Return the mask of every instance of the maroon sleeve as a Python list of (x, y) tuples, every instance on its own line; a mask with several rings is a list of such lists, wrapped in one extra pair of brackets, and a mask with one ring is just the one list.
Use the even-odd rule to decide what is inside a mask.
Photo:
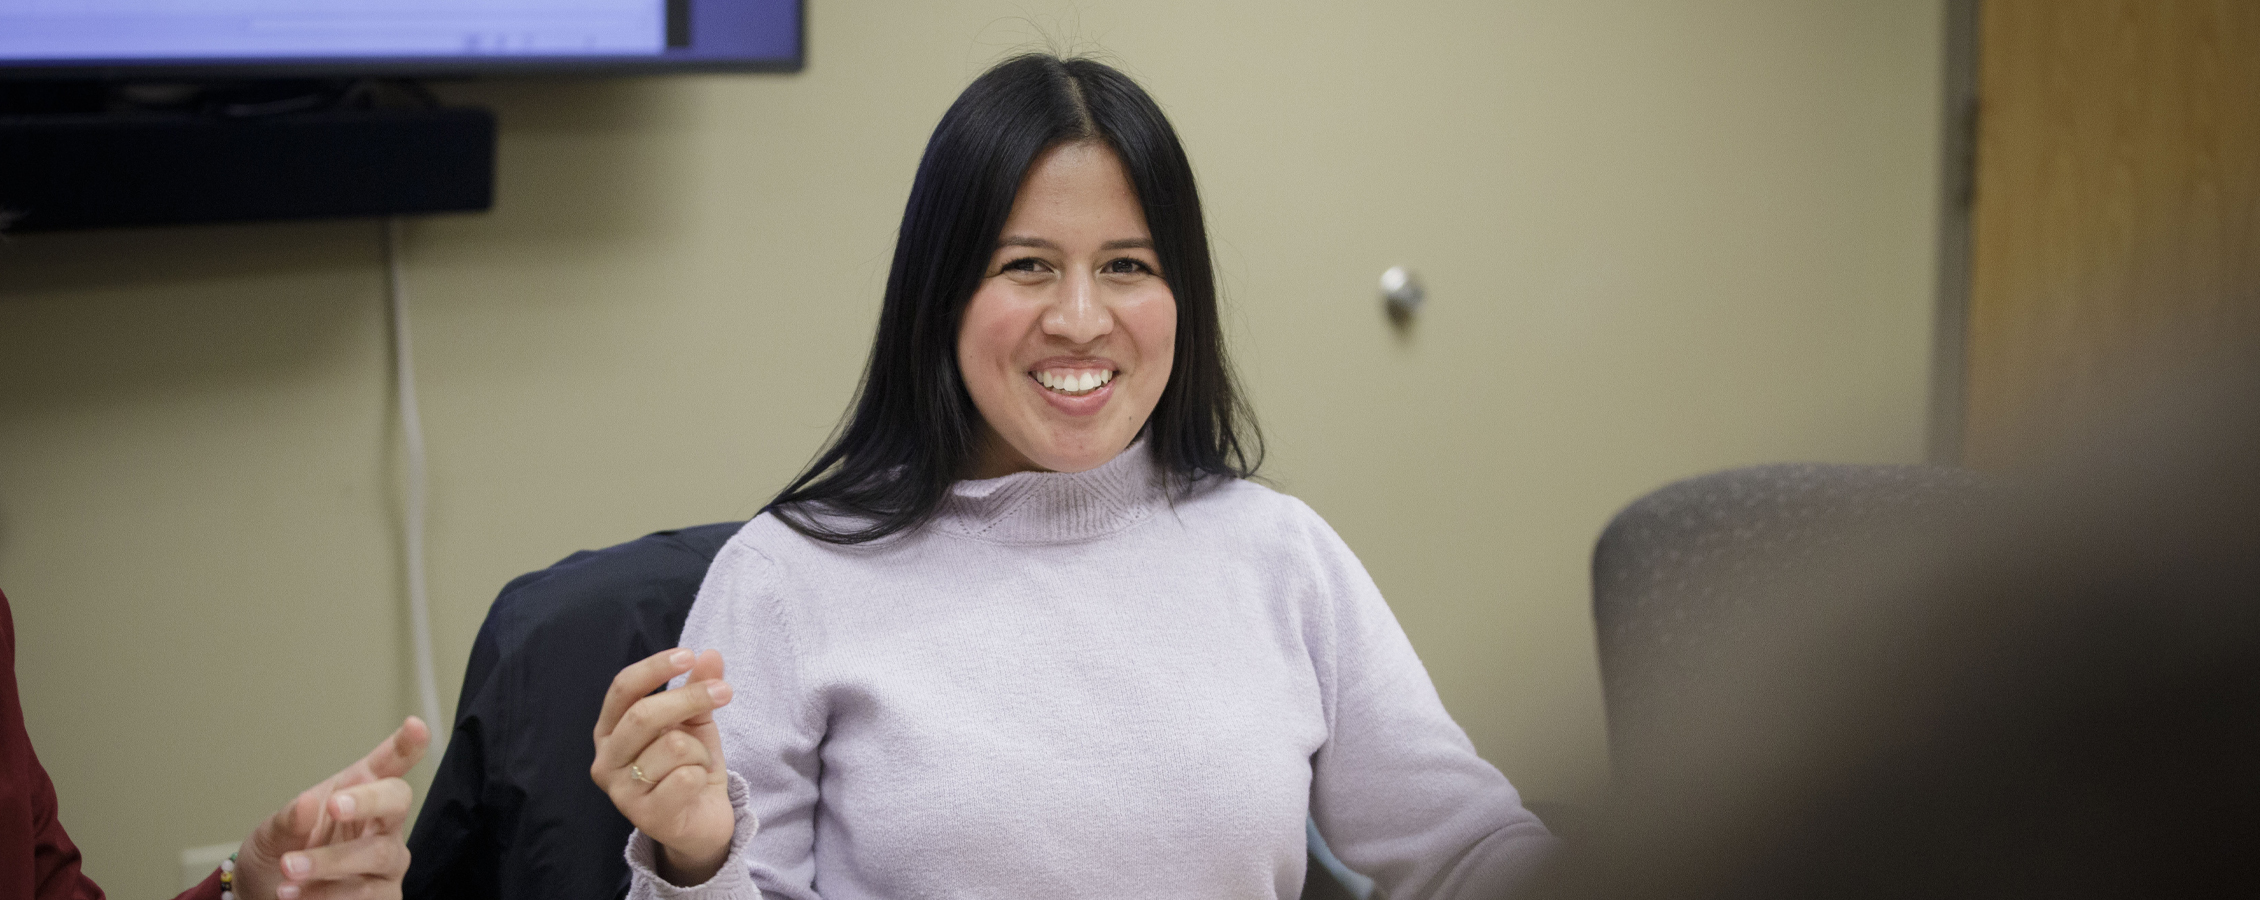
[(80, 872), (80, 854), (58, 821), (56, 795), (32, 748), (25, 729), (14, 671), (15, 645), (12, 617), (4, 593), (0, 593), (0, 900), (103, 900), (103, 891)]
[(222, 893), (219, 870), (215, 869), (206, 879), (195, 887), (177, 896), (174, 900), (220, 900)]

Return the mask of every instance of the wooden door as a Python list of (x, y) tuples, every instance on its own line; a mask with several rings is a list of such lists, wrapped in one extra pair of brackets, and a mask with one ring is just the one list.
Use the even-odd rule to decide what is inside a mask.
[(1982, 0), (1978, 39), (1978, 128), (1971, 254), (1963, 458), (1980, 468), (2012, 464), (2056, 443), (2083, 418), (2157, 382), (2180, 361), (2229, 344), (2260, 344), (2260, 0)]

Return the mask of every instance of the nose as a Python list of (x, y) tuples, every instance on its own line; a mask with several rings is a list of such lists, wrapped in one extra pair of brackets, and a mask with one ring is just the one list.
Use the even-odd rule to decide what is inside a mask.
[(1062, 280), (1060, 294), (1045, 312), (1041, 323), (1045, 333), (1077, 345), (1090, 344), (1109, 334), (1114, 324), (1112, 313), (1100, 295), (1095, 275), (1089, 272), (1079, 272)]

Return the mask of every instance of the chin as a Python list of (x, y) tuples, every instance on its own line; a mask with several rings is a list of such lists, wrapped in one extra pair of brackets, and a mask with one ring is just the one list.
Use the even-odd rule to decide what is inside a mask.
[(1082, 472), (1102, 466), (1120, 454), (1132, 442), (1133, 435), (1117, 441), (1107, 438), (1081, 439), (1049, 442), (1043, 453), (1031, 455), (1031, 461), (1046, 470), (1063, 473)]
[(1048, 454), (1042, 458), (1035, 460), (1036, 464), (1048, 471), (1062, 473), (1077, 473), (1097, 468), (1110, 461), (1120, 451), (1116, 453), (1098, 454), (1087, 453), (1065, 454)]

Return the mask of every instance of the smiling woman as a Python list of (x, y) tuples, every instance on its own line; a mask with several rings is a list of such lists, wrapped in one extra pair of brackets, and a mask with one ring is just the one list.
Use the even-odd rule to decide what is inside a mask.
[[(1261, 444), (1227, 363), (1201, 206), (1189, 161), (1168, 121), (1146, 93), (1118, 72), (1097, 62), (1030, 56), (1002, 63), (967, 88), (937, 126), (920, 163), (902, 223), (862, 390), (840, 437), (768, 506), (798, 532), (825, 541), (856, 544), (915, 528), (937, 512), (952, 484), (965, 477), (1027, 470), (1082, 471), (1113, 457), (1140, 431), (1173, 491), (1216, 477), (1245, 478), (1260, 465)], [(1043, 395), (1030, 392), (992, 410), (988, 403), (1011, 396), (1003, 384), (982, 387), (987, 368), (966, 365), (965, 353), (996, 340), (1011, 340), (1012, 391), (1024, 380), (1105, 377), (1095, 358), (1138, 351), (1141, 392), (1107, 391), (1088, 405), (1103, 410), (1064, 430), (1092, 441), (1102, 421), (1113, 444), (1102, 453), (1043, 462), (1010, 438), (1014, 411), (1033, 412)], [(1052, 356), (1069, 362), (1048, 375), (1030, 374)], [(1046, 299), (1088, 303), (1070, 310), (1037, 303)], [(1020, 327), (995, 320), (1019, 309)], [(1171, 319), (1149, 322), (1159, 305)]]
[(1407, 638), (1354, 555), (1309, 507), (1249, 480), (1261, 451), (1226, 364), (1201, 208), (1182, 146), (1152, 100), (1119, 72), (1095, 62), (1029, 55), (1006, 62), (975, 80), (941, 120), (921, 162), (904, 217), (863, 388), (843, 433), (718, 554), (684, 626), (682, 644), (620, 672), (597, 721), (592, 776), (638, 829), (628, 848), (636, 897), (1168, 896), (1297, 897), (1302, 887), (1306, 821), (1314, 822), (1340, 858), (1394, 897), (1487, 896), (1525, 876), (1552, 839), (1446, 713)]

